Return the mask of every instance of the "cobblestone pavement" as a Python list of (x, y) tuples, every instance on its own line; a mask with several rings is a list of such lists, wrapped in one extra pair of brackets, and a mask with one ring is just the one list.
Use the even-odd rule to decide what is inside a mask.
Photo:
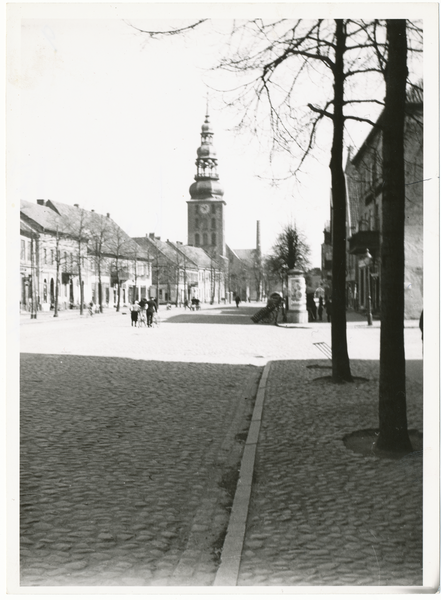
[(153, 585), (178, 584), (209, 585), (215, 575), (218, 543), (228, 523), (229, 489), (221, 482), (239, 467), (240, 453), (236, 437), (245, 427), (258, 378), (259, 368), (243, 366), (147, 362), (128, 359), (24, 354), (21, 360), (21, 585)]
[[(261, 366), (275, 359), (265, 405), (265, 419), (258, 447), (256, 481), (239, 585), (319, 585), (336, 568), (351, 564), (354, 540), (381, 534), (380, 521), (367, 530), (366, 517), (379, 509), (395, 466), (353, 455), (340, 444), (343, 434), (377, 424), (375, 378), (359, 387), (355, 397), (346, 398), (340, 386), (323, 389), (310, 381), (318, 373), (305, 369), (305, 359), (318, 365), (323, 357), (314, 342), (330, 342), (329, 323), (308, 324), (291, 329), (254, 325), (249, 319), (258, 307), (243, 305), (238, 309), (224, 305), (192, 313), (177, 309), (160, 311), (162, 322), (157, 329), (130, 328), (130, 316), (109, 311), (93, 318), (69, 314), (20, 322), (21, 372), (21, 585), (211, 585), (214, 579), (252, 405)], [(379, 355), (379, 329), (358, 321), (348, 323), (349, 355), (361, 369), (357, 374), (372, 378), (372, 365)], [(383, 569), (381, 575), (375, 570), (375, 583), (390, 576), (400, 581), (401, 571), (386, 570), (385, 545), (365, 559), (366, 579), (373, 574), (372, 557), (376, 552)], [(417, 326), (405, 329), (406, 357), (421, 362), (421, 339)], [(388, 514), (399, 531), (411, 531), (416, 548), (420, 549), (418, 525), (400, 522), (399, 507)], [(412, 469), (414, 490), (405, 505), (418, 514), (420, 475)], [(377, 492), (368, 511), (361, 502), (375, 482)], [(362, 465), (368, 469), (366, 483), (355, 478)], [(349, 583), (340, 570), (333, 580)], [(392, 494), (392, 507), (401, 496), (396, 489)], [(416, 565), (420, 559), (417, 553), (409, 564)], [(409, 425), (419, 428), (418, 416)], [(320, 508), (318, 498), (324, 498), (325, 508)], [(417, 460), (407, 463), (416, 470)]]
[[(352, 361), (352, 374), (367, 379), (354, 384), (334, 385), (323, 380), (324, 369), (306, 367), (312, 361), (286, 361), (272, 363), (268, 383), (262, 424), (258, 444), (251, 501), (238, 585), (347, 586), (422, 586), (422, 452), (416, 452), (399, 460), (365, 456), (346, 448), (342, 438), (347, 434), (364, 429), (376, 429), (378, 421), (378, 361)], [(408, 427), (422, 432), (423, 420), (422, 391), (422, 361), (408, 366), (413, 375), (407, 382)]]

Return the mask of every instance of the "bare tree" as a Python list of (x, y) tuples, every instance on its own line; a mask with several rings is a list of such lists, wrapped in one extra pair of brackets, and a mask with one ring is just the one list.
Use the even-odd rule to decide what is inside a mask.
[(103, 313), (102, 282), (102, 277), (103, 269), (105, 269), (107, 260), (106, 256), (106, 252), (111, 233), (111, 228), (109, 218), (102, 215), (94, 215), (93, 221), (91, 224), (91, 233), (89, 245), (89, 254), (94, 264), (98, 279), (98, 300), (99, 312)]
[[(379, 125), (371, 115), (375, 106), (383, 107), (383, 85), (378, 85), (380, 76), (386, 80), (386, 140), (384, 172), (391, 189), (396, 184), (395, 198), (391, 191), (385, 203), (386, 222), (397, 208), (399, 213), (395, 226), (401, 230), (402, 210), (402, 174), (397, 162), (403, 160), (401, 110), (406, 96), (407, 58), (406, 36), (410, 43), (411, 52), (422, 52), (422, 35), (418, 24), (401, 21), (356, 21), (348, 19), (305, 21), (290, 21), (283, 19), (271, 22), (254, 19), (233, 26), (228, 53), (218, 67), (246, 77), (246, 84), (237, 86), (228, 105), (238, 107), (241, 115), (239, 127), (246, 127), (258, 134), (262, 124), (272, 135), (271, 158), (276, 149), (280, 148), (299, 158), (293, 172), (298, 174), (314, 146), (319, 126), (325, 118), (331, 120), (333, 132), (330, 164), (334, 215), (332, 236), (333, 242), (332, 275), (333, 279), (332, 354), (332, 375), (334, 381), (352, 381), (347, 345), (345, 305), (346, 279), (346, 195), (343, 168), (343, 147), (345, 126), (352, 121), (364, 122), (375, 128)], [(404, 370), (402, 307), (404, 300), (402, 267), (404, 256), (402, 240), (391, 224), (391, 237), (396, 247), (392, 252), (388, 243), (383, 256), (392, 270), (394, 264), (392, 257), (397, 256), (398, 274), (393, 278), (396, 294), (387, 286), (382, 289), (382, 301), (391, 305), (382, 314), (382, 381), (380, 392), (380, 447), (384, 444), (391, 447), (406, 446), (405, 402), (399, 410), (400, 415), (394, 424), (394, 398), (405, 395)], [(308, 113), (297, 99), (296, 91), (313, 77), (317, 68), (319, 75), (315, 89), (319, 91), (319, 102), (307, 101)], [(396, 340), (399, 366), (390, 386), (386, 381), (393, 354), (387, 350), (386, 321), (391, 317), (390, 332)], [(392, 430), (396, 424), (400, 432), (401, 442), (393, 442)], [(394, 297), (398, 302), (400, 317), (393, 318)], [(394, 149), (396, 162), (389, 154), (395, 135), (398, 144)], [(377, 97), (372, 97), (371, 89), (379, 89)], [(389, 280), (383, 271), (382, 283)], [(421, 86), (410, 83), (416, 91)], [(383, 240), (388, 234), (387, 229), (383, 233)], [(393, 71), (398, 68), (396, 79)], [(376, 85), (369, 85), (372, 78)]]
[(55, 243), (54, 256), (56, 263), (56, 274), (55, 287), (54, 308), (54, 317), (58, 317), (58, 305), (59, 287), (60, 265), (60, 235), (58, 225), (56, 228)]
[(284, 298), (286, 295), (287, 267), (280, 257), (273, 254), (268, 254), (264, 259), (264, 268), (266, 284), (267, 286), (265, 290), (268, 297), (271, 292), (278, 290), (280, 284), (282, 289), (281, 291)]
[(88, 211), (78, 208), (62, 214), (58, 218), (63, 235), (68, 237), (74, 241), (75, 247), (75, 252), (73, 255), (73, 260), (71, 265), (72, 275), (77, 274), (79, 283), (80, 303), (79, 301), (80, 316), (83, 314), (84, 300), (84, 287), (82, 277), (82, 270), (83, 262), (87, 254), (87, 248), (88, 242), (91, 236), (91, 220)]
[(386, 91), (383, 126), (383, 202), (382, 206), (383, 230), (381, 249), (382, 273), (382, 316), (380, 346), (379, 419), (379, 436), (375, 446), (379, 451), (410, 452), (412, 448), (407, 429), (405, 360), (404, 343), (404, 243), (405, 197), (404, 136), (406, 103), (407, 51), (406, 20), (388, 20), (387, 25), (387, 41), (388, 45), (387, 68), (385, 73)]
[(293, 269), (298, 269), (305, 272), (309, 266), (309, 261), (310, 249), (302, 232), (294, 225), (286, 225), (278, 236), (272, 250), (272, 254), (267, 257), (266, 264), (272, 275), (281, 280), (283, 288), (287, 289), (288, 284), (287, 279), (289, 271)]
[(111, 269), (111, 274), (117, 282), (118, 287), (116, 311), (119, 312), (120, 308), (121, 286), (121, 277), (124, 266), (125, 260), (129, 254), (131, 249), (130, 240), (124, 232), (112, 221), (111, 221), (108, 245), (107, 243), (111, 257), (110, 265)]

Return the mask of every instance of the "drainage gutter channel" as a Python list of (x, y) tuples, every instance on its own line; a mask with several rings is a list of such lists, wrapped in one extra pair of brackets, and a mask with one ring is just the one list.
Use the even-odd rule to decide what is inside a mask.
[(234, 499), (230, 518), (221, 556), (221, 561), (213, 585), (218, 586), (237, 586), (241, 557), (245, 535), (248, 512), (251, 495), (252, 484), (257, 445), (261, 424), (267, 381), (271, 366), (271, 360), (265, 367), (259, 385), (252, 417), (251, 423), (246, 442), (242, 459), (238, 482)]

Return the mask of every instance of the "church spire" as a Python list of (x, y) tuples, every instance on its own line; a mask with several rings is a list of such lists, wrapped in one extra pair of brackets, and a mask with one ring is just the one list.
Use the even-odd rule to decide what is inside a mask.
[(197, 151), (197, 158), (195, 163), (197, 168), (195, 178), (195, 182), (190, 187), (190, 195), (192, 199), (222, 198), (224, 192), (219, 180), (217, 169), (218, 162), (216, 152), (213, 145), (213, 133), (209, 117), (208, 102), (208, 95), (207, 93), (206, 110), (205, 120), (201, 128), (201, 144)]

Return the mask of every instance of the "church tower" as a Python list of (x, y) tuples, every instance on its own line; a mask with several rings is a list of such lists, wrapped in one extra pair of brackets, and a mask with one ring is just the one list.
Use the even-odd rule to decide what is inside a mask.
[(201, 247), (211, 256), (219, 255), (225, 258), (225, 202), (223, 198), (224, 191), (219, 181), (216, 152), (212, 144), (213, 134), (209, 119), (207, 105), (207, 113), (201, 129), (201, 145), (197, 150), (195, 182), (189, 188), (190, 198), (187, 202), (188, 206), (188, 245)]

